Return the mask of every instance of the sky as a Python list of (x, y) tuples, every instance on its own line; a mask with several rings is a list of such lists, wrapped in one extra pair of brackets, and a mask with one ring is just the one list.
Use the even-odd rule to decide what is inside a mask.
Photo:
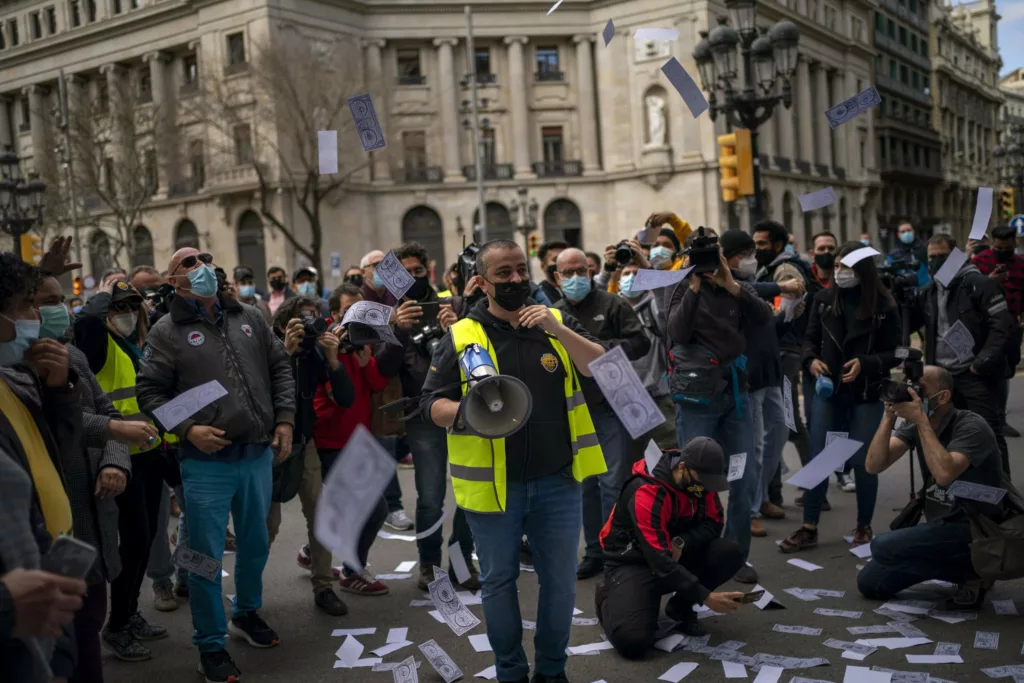
[(1024, 12), (1024, 0), (996, 0), (997, 11), (1001, 18), (998, 24), (998, 39), (1003, 65), (1003, 74), (1024, 66)]

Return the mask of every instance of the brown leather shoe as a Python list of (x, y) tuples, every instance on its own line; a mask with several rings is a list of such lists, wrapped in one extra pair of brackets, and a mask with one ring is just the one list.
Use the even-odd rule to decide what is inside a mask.
[(759, 519), (753, 518), (752, 517), (750, 526), (751, 528), (751, 536), (756, 537), (765, 537), (768, 535), (766, 530)]
[(870, 525), (859, 526), (859, 524), (853, 533), (853, 545), (858, 546), (870, 543), (873, 538), (873, 531)]
[(817, 546), (818, 538), (818, 531), (801, 526), (798, 530), (783, 540), (779, 547), (780, 551), (787, 554), (794, 553), (799, 551), (811, 549)]
[(768, 519), (785, 519), (786, 515), (785, 511), (782, 507), (766, 501), (761, 504), (760, 510), (761, 515)]

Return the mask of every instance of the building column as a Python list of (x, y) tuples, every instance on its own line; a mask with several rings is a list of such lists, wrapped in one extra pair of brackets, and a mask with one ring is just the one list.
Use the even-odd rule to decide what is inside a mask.
[(817, 144), (818, 152), (817, 157), (818, 163), (827, 167), (832, 167), (831, 134), (832, 130), (823, 114), (831, 105), (828, 101), (828, 76), (825, 64), (819, 62), (815, 71), (816, 86), (815, 88), (817, 101), (814, 109), (822, 115), (814, 117), (817, 124)]
[[(598, 123), (601, 127), (601, 158), (598, 162), (606, 171), (634, 168), (631, 136), (621, 134), (622, 130), (631, 130), (632, 115), (630, 110), (628, 94), (631, 36), (620, 28), (616, 33), (618, 37), (596, 51), (596, 58), (599, 66), (597, 70), (598, 90), (601, 117)], [(699, 152), (700, 147), (697, 135), (683, 141), (692, 143), (693, 151)]]
[(785, 108), (780, 102), (774, 115), (778, 117), (779, 142), (777, 152), (778, 157), (789, 159), (791, 163), (796, 159), (795, 140), (795, 135), (794, 110), (797, 105), (795, 89), (792, 87), (796, 84), (791, 84), (794, 99), (789, 108)]
[(0, 96), (0, 150), (7, 146), (13, 147), (13, 141), (14, 137), (11, 122), (10, 112), (11, 98), (7, 96)]
[(153, 106), (153, 112), (156, 127), (159, 132), (155, 139), (158, 162), (162, 170), (160, 181), (161, 186), (157, 188), (157, 193), (166, 193), (172, 185), (177, 185), (181, 180), (181, 159), (180, 140), (176, 126), (176, 102), (172, 88), (173, 79), (168, 77), (167, 66), (170, 61), (170, 56), (162, 52), (152, 52), (144, 55), (143, 60), (149, 64)]
[(576, 35), (573, 39), (577, 47), (577, 86), (581, 141), (581, 153), (584, 172), (600, 170), (600, 164), (597, 133), (597, 118), (595, 102), (593, 61), (591, 48), (593, 36), (587, 35)]
[[(369, 87), (381, 127), (386, 139), (390, 132), (388, 124), (390, 109), (387, 95), (388, 89), (385, 84), (382, 64), (381, 51), (385, 45), (385, 41), (381, 39), (363, 40), (363, 45), (366, 51), (366, 81)], [(372, 161), (372, 177), (374, 182), (392, 183), (392, 177), (388, 153), (388, 148), (370, 152)]]
[(128, 127), (134, 126), (134, 113), (132, 105), (130, 89), (127, 80), (127, 74), (122, 66), (115, 64), (107, 64), (100, 68), (101, 75), (106, 78), (110, 120), (113, 134), (113, 142), (111, 150), (115, 165), (119, 170), (118, 174), (127, 173), (144, 172), (141, 168), (125, 169), (124, 165), (129, 162), (137, 165), (140, 160), (128, 154), (127, 142), (130, 138)]
[(523, 36), (509, 36), (503, 40), (508, 47), (509, 71), (509, 81), (510, 93), (518, 93), (510, 98), (511, 118), (513, 138), (513, 158), (516, 178), (533, 178), (530, 151), (530, 143), (528, 97), (530, 86), (525, 72), (523, 45), (529, 40)]
[(45, 180), (50, 181), (49, 173), (52, 169), (52, 151), (51, 146), (48, 142), (47, 127), (48, 122), (47, 118), (49, 113), (45, 96), (47, 91), (41, 86), (35, 84), (22, 89), (22, 97), (27, 97), (29, 102), (29, 118), (31, 129), (32, 153), (32, 160), (33, 170)]
[(799, 156), (800, 160), (810, 163), (815, 161), (812, 117), (812, 97), (809, 65), (805, 57), (798, 61), (797, 76), (794, 91), (798, 104), (797, 119), (800, 123), (799, 130)]
[[(846, 126), (841, 126), (831, 132), (835, 141), (835, 150), (834, 167), (844, 169), (848, 178), (851, 174), (851, 170), (848, 165), (849, 143), (850, 135)], [(838, 71), (832, 71), (831, 76), (833, 97), (837, 102), (846, 99), (844, 79)], [(847, 224), (852, 225), (852, 219)], [(853, 203), (848, 202), (848, 207)]]
[(457, 105), (458, 90), (457, 83), (461, 80), (454, 71), (453, 48), (459, 41), (455, 38), (438, 38), (433, 41), (434, 46), (438, 48), (438, 63), (437, 90), (440, 100), (441, 122), (441, 131), (443, 139), (445, 182), (462, 182), (466, 179), (462, 175), (459, 144), (460, 130)]

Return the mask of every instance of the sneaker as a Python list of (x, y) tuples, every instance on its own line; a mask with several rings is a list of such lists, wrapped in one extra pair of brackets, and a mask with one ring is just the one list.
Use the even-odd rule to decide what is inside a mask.
[(751, 536), (756, 537), (765, 537), (769, 534), (760, 520), (752, 517), (750, 524), (751, 530)]
[(785, 519), (786, 515), (785, 510), (779, 505), (765, 501), (760, 505), (760, 512), (762, 516), (768, 519)]
[(577, 580), (584, 580), (592, 578), (602, 573), (604, 568), (604, 563), (602, 558), (590, 557), (585, 557), (579, 564), (577, 572)]
[(842, 491), (847, 492), (856, 492), (856, 484), (853, 476), (846, 474), (837, 474), (838, 483)]
[(520, 564), (533, 567), (533, 560), (532, 551), (529, 542), (526, 538), (521, 539), (520, 560)]
[(297, 557), (297, 563), (299, 567), (307, 571), (311, 571), (312, 567), (312, 560), (309, 545), (304, 545), (300, 547)]
[(279, 639), (277, 633), (266, 624), (258, 614), (254, 611), (232, 618), (228, 623), (228, 633), (243, 638), (252, 646), (258, 648), (269, 648), (279, 645)]
[(987, 593), (993, 586), (993, 582), (976, 579), (958, 585), (957, 590), (953, 597), (947, 599), (943, 604), (942, 609), (949, 611), (976, 611), (982, 607)]
[(412, 469), (414, 466), (412, 456), (411, 454), (407, 455), (398, 462), (398, 467), (401, 469)]
[(140, 643), (138, 639), (133, 635), (130, 626), (115, 631), (104, 628), (102, 635), (102, 639), (112, 653), (120, 660), (130, 662), (137, 662), (152, 659), (152, 652)]
[(422, 564), (419, 568), (419, 574), (417, 586), (422, 591), (428, 591), (428, 584), (434, 582), (432, 566)]
[(535, 673), (532, 679), (532, 683), (568, 683), (566, 674), (563, 672), (559, 674), (551, 676), (539, 673)]
[(169, 612), (177, 610), (179, 606), (173, 592), (172, 584), (168, 581), (153, 585), (154, 603), (154, 608), (158, 611), (165, 612)]
[(870, 543), (873, 538), (873, 532), (870, 525), (858, 525), (853, 533), (853, 545), (858, 546)]
[(481, 589), (480, 576), (479, 571), (473, 562), (471, 558), (466, 558), (465, 561), (470, 577), (465, 581), (459, 583), (453, 569), (449, 566), (449, 575), (453, 584), (457, 584), (470, 591), (477, 591)]
[(818, 533), (816, 529), (812, 530), (802, 526), (795, 532), (783, 540), (779, 547), (780, 551), (787, 554), (809, 549), (816, 547), (818, 540)]
[(174, 591), (175, 596), (183, 598), (188, 599), (190, 594), (189, 587), (187, 580), (183, 581), (175, 582)]
[(1002, 429), (1003, 437), (1018, 438), (1021, 436), (1020, 432), (1013, 427), (1008, 424), (1004, 422)]
[(369, 596), (381, 596), (389, 593), (388, 587), (383, 583), (377, 580), (365, 569), (362, 572), (350, 574), (346, 576), (344, 572), (339, 581), (340, 590), (350, 593)]
[(403, 509), (399, 509), (388, 514), (385, 520), (384, 524), (389, 527), (398, 531), (404, 531), (412, 529), (414, 524), (409, 518)]
[(225, 552), (236, 552), (236, 540), (234, 535), (229, 528), (226, 532), (225, 547)]
[(315, 594), (314, 599), (315, 605), (322, 611), (331, 616), (343, 616), (348, 613), (348, 609), (346, 605), (334, 592), (330, 587), (319, 589)]
[(759, 580), (758, 574), (753, 567), (744, 565), (734, 576), (734, 580), (740, 583), (749, 584), (757, 584)]
[(241, 677), (241, 673), (226, 650), (222, 649), (214, 652), (201, 652), (198, 668), (199, 673), (203, 674), (207, 683), (237, 683)]
[(140, 613), (137, 612), (129, 617), (128, 626), (135, 638), (141, 641), (148, 641), (159, 640), (167, 637), (168, 633), (165, 627), (148, 623)]

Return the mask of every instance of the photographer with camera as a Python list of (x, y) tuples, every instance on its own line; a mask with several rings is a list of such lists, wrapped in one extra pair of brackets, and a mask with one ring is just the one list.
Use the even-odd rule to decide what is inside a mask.
[[(558, 254), (556, 276), (564, 296), (554, 307), (573, 316), (590, 334), (608, 348), (621, 346), (629, 360), (634, 361), (644, 356), (650, 348), (650, 342), (632, 308), (620, 297), (592, 287), (585, 252), (576, 248), (569, 248)], [(628, 459), (631, 436), (594, 382), (583, 381), (582, 386), (607, 466), (607, 472), (583, 482), (583, 523), (586, 552), (576, 574), (579, 579), (591, 578), (602, 572), (603, 562), (599, 534), (617, 500), (623, 484), (629, 475), (630, 464)]]
[(910, 278), (915, 281), (915, 287), (921, 288), (930, 283), (933, 275), (928, 268), (928, 258), (925, 244), (917, 238), (912, 223), (903, 220), (896, 229), (899, 242), (889, 253), (885, 260), (885, 265), (895, 267), (897, 276)]
[(348, 610), (331, 589), (333, 581), (331, 553), (316, 540), (313, 531), (317, 502), (322, 488), (321, 463), (313, 437), (319, 418), (315, 398), (324, 386), (329, 387), (331, 400), (344, 408), (354, 403), (354, 384), (347, 371), (338, 360), (339, 337), (327, 330), (325, 321), (318, 317), (318, 302), (314, 297), (296, 296), (285, 301), (274, 315), (273, 330), (289, 355), (296, 388), (295, 426), (290, 456), (273, 467), (272, 501), (267, 519), (270, 546), (277, 537), (281, 523), (281, 506), (298, 494), (307, 526), (308, 544), (299, 551), (299, 562), (310, 570), (315, 605), (330, 616), (341, 616)]
[[(811, 412), (811, 460), (825, 449), (828, 432), (846, 431), (849, 438), (866, 444), (882, 416), (883, 407), (879, 395), (880, 385), (898, 363), (896, 351), (901, 342), (901, 324), (895, 302), (880, 278), (873, 260), (869, 257), (861, 257), (852, 267), (842, 261), (846, 256), (864, 248), (860, 242), (847, 242), (839, 251), (829, 288), (819, 291), (811, 302), (803, 355), (804, 369), (816, 379)], [(853, 470), (856, 483), (857, 521), (853, 534), (854, 546), (870, 542), (873, 536), (871, 525), (877, 499), (878, 479), (864, 468), (865, 451), (863, 447), (846, 462)], [(804, 494), (803, 526), (780, 543), (780, 552), (791, 553), (816, 547), (818, 539), (817, 527), (828, 486), (828, 477)]]
[[(909, 452), (916, 449), (924, 479), (922, 490), (893, 524), (893, 530), (876, 537), (871, 543), (872, 557), (858, 576), (858, 589), (868, 599), (887, 600), (913, 585), (934, 579), (958, 583), (960, 589), (947, 608), (975, 611), (982, 606), (988, 585), (980, 581), (972, 565), (971, 553), (972, 529), (965, 505), (971, 505), (977, 513), (998, 523), (1003, 520), (1005, 500), (998, 505), (955, 498), (948, 493), (948, 488), (957, 481), (998, 488), (1005, 486), (994, 433), (985, 419), (970, 411), (956, 408), (953, 403), (954, 377), (944, 367), (924, 366), (919, 385), (903, 385), (896, 402), (886, 402), (882, 418), (868, 449), (865, 468), (873, 477), (887, 470)], [(900, 428), (894, 428), (898, 416), (906, 421)], [(918, 524), (923, 513), (926, 523)]]
[(252, 269), (247, 266), (239, 266), (234, 269), (234, 283), (237, 300), (241, 303), (255, 307), (262, 312), (270, 323), (273, 317), (267, 303), (257, 291), (254, 282), (254, 273)]
[[(672, 344), (670, 386), (676, 406), (676, 426), (679, 443), (684, 444), (697, 437), (704, 436), (717, 440), (728, 454), (747, 454), (743, 476), (731, 482), (727, 514), (726, 537), (739, 545), (745, 559), (749, 555), (751, 532), (750, 519), (757, 481), (753, 424), (746, 369), (746, 331), (748, 326), (760, 327), (772, 321), (772, 310), (750, 286), (736, 281), (719, 247), (718, 239), (702, 226), (687, 238), (687, 254), (692, 271), (687, 279), (677, 284), (671, 294), (667, 331)], [(752, 568), (740, 579), (756, 581), (756, 572)]]
[[(940, 366), (950, 371), (954, 378), (953, 402), (958, 408), (970, 410), (984, 418), (993, 429), (1001, 453), (1004, 471), (1009, 475), (1009, 462), (1006, 442), (1002, 432), (1003, 421), (1001, 400), (1003, 381), (1014, 369), (1008, 359), (1020, 351), (1014, 348), (1014, 321), (1009, 309), (1007, 300), (997, 283), (984, 275), (971, 262), (967, 262), (949, 279), (948, 286), (934, 280), (918, 291), (910, 309), (911, 329), (925, 328), (924, 351), (926, 363)], [(937, 234), (927, 244), (928, 271), (934, 278), (956, 246), (956, 240), (949, 234)]]

